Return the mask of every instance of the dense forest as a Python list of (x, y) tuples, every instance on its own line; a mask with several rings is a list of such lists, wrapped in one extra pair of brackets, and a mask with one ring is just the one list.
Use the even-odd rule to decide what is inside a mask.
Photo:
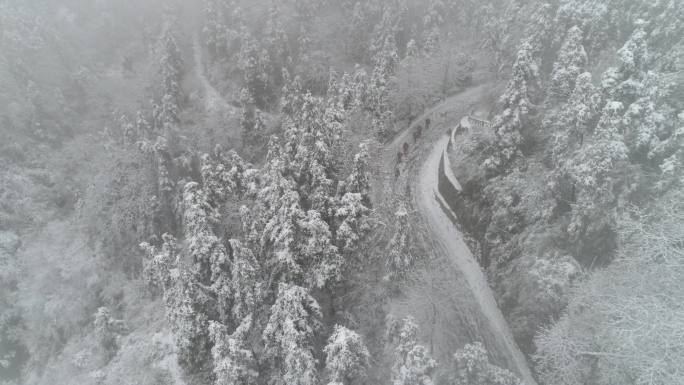
[[(357, 385), (573, 385), (684, 384), (684, 5), (678, 0), (0, 0), (0, 384)], [(457, 192), (446, 197), (434, 183), (452, 183)]]

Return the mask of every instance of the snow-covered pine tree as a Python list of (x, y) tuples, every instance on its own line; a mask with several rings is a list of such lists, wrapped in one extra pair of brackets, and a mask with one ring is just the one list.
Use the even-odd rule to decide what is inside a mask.
[(298, 223), (301, 230), (301, 235), (303, 238), (300, 244), (298, 253), (303, 265), (307, 266), (305, 278), (305, 283), (310, 287), (323, 287), (329, 282), (339, 282), (342, 277), (342, 271), (345, 265), (345, 261), (335, 245), (329, 225), (323, 219), (319, 211), (313, 210), (308, 210), (305, 217)]
[(346, 255), (350, 255), (357, 251), (361, 241), (371, 228), (368, 218), (370, 211), (364, 203), (362, 194), (356, 193), (345, 193), (338, 202), (335, 214), (337, 220), (336, 245), (342, 254)]
[(473, 344), (468, 344), (454, 354), (452, 366), (449, 375), (449, 383), (455, 385), (522, 385), (521, 381), (511, 372), (490, 363), (487, 352), (481, 342), (476, 342)]
[[(428, 54), (437, 52), (440, 48), (440, 36), (441, 34), (440, 29), (444, 21), (444, 16), (446, 12), (446, 7), (442, 0), (431, 0), (428, 5), (427, 10), (423, 18), (423, 45), (424, 51), (428, 53)], [(408, 45), (407, 47), (407, 57), (408, 55)]]
[(345, 34), (347, 37), (345, 46), (347, 54), (355, 60), (361, 62), (367, 62), (370, 56), (372, 56), (370, 46), (367, 38), (374, 30), (376, 13), (372, 8), (371, 2), (360, 2), (356, 1), (348, 17), (349, 22), (347, 24)]
[(406, 49), (404, 61), (408, 58), (415, 58), (419, 56), (418, 46), (415, 40), (416, 39), (410, 39), (407, 44)]
[(149, 256), (143, 261), (144, 269), (144, 275), (149, 283), (161, 289), (165, 305), (167, 319), (171, 326), (178, 351), (178, 360), (182, 367), (190, 372), (202, 370), (203, 365), (208, 362), (209, 356), (210, 342), (207, 329), (209, 319), (206, 313), (205, 305), (213, 301), (210, 294), (202, 285), (198, 283), (188, 267), (181, 264), (180, 259), (180, 251), (174, 237), (168, 234), (164, 234), (161, 249), (156, 248), (147, 243), (141, 243), (141, 247)]
[(603, 233), (615, 219), (612, 213), (615, 208), (612, 203), (615, 198), (613, 187), (623, 179), (620, 172), (623, 168), (623, 163), (627, 160), (628, 150), (624, 142), (621, 127), (623, 106), (621, 102), (609, 101), (604, 107), (593, 137), (591, 144), (582, 147), (568, 163), (566, 169), (577, 191), (577, 199), (572, 209), (571, 221), (567, 228), (570, 238), (574, 240), (576, 245), (582, 245), (578, 241), (587, 236), (596, 237)]
[(371, 202), (370, 163), (370, 157), (367, 144), (362, 142), (359, 146), (359, 152), (354, 155), (352, 169), (344, 184), (344, 193), (359, 193), (362, 197), (364, 205), (369, 208), (371, 207)]
[(254, 256), (253, 252), (239, 241), (234, 239), (229, 240), (232, 254), (231, 287), (233, 306), (231, 310), (232, 318), (238, 322), (253, 313), (256, 308), (262, 302), (262, 281), (260, 265)]
[(269, 78), (271, 87), (280, 87), (283, 83), (283, 70), (288, 61), (287, 59), (290, 54), (288, 38), (281, 21), (281, 11), (276, 2), (271, 2), (268, 12), (268, 20), (267, 18), (264, 34), (264, 46), (267, 51), (270, 62), (269, 68), (271, 71)]
[(537, 87), (538, 77), (538, 66), (534, 57), (532, 47), (529, 43), (524, 42), (520, 47), (512, 69), (512, 75), (507, 87), (500, 99), (503, 110), (494, 118), (493, 127), (495, 133), (497, 153), (486, 159), (485, 166), (492, 171), (501, 171), (519, 154), (523, 139), (520, 131), (530, 122), (528, 118), (534, 106), (531, 100), (531, 95)]
[(162, 236), (162, 244), (160, 250), (146, 242), (140, 244), (140, 248), (148, 254), (143, 261), (143, 274), (148, 284), (161, 290), (162, 294), (171, 289), (176, 282), (178, 261), (180, 252), (175, 237), (165, 232)]
[(549, 153), (551, 162), (558, 168), (562, 168), (564, 163), (571, 158), (570, 153), (583, 144), (585, 135), (590, 136), (599, 113), (598, 109), (600, 105), (600, 96), (592, 82), (590, 73), (586, 72), (579, 75), (574, 82), (575, 86), (568, 100), (557, 110), (547, 115), (542, 123), (544, 127), (551, 127), (555, 130), (552, 143), (547, 151)]
[(122, 115), (119, 119), (119, 125), (121, 132), (122, 141), (124, 146), (128, 146), (136, 141), (136, 137), (135, 126), (130, 120), (127, 115)]
[(205, 153), (201, 159), (201, 170), (203, 189), (206, 193), (211, 205), (218, 208), (231, 198), (242, 198), (243, 196), (253, 194), (255, 187), (258, 183), (259, 170), (254, 168), (251, 164), (242, 159), (235, 151), (231, 150), (227, 152), (222, 151), (218, 145), (211, 155)]
[(139, 109), (136, 114), (135, 128), (137, 134), (138, 144), (142, 140), (150, 140), (152, 133), (152, 126), (148, 118), (144, 112)]
[(307, 290), (298, 286), (284, 283), (280, 283), (276, 300), (271, 309), (271, 314), (262, 334), (264, 345), (264, 357), (272, 362), (274, 370), (271, 374), (271, 382), (276, 385), (314, 385), (318, 384), (317, 361), (314, 356), (313, 341), (316, 332), (320, 327), (321, 312), (318, 304), (309, 294)]
[[(175, 31), (177, 27), (174, 22), (168, 21), (165, 26), (160, 41), (160, 49), (159, 72), (162, 83), (160, 103), (161, 109), (159, 118), (161, 127), (168, 131), (167, 125), (176, 125), (179, 121), (179, 116), (182, 94), (180, 84), (183, 73), (183, 61), (180, 50), (177, 43)], [(168, 140), (172, 139), (167, 137)]]
[(191, 270), (194, 282), (210, 290), (216, 302), (214, 311), (218, 312), (220, 321), (230, 325), (233, 293), (230, 272), (232, 267), (230, 258), (224, 245), (214, 232), (213, 227), (218, 222), (218, 213), (209, 203), (207, 195), (197, 182), (190, 182), (185, 185), (183, 192), (183, 223), (184, 237), (187, 244), (187, 252), (191, 259)]
[(260, 116), (253, 97), (248, 88), (243, 88), (240, 93), (240, 102), (242, 110), (240, 118), (240, 124), (243, 143), (253, 143), (257, 135), (257, 129), (263, 125), (263, 122), (260, 122)]
[(97, 350), (104, 363), (108, 362), (116, 353), (118, 348), (117, 339), (117, 335), (114, 329), (113, 324), (115, 321), (112, 316), (110, 310), (106, 307), (99, 307), (94, 316), (94, 332), (97, 344)]
[(391, 277), (402, 277), (407, 273), (415, 261), (415, 257), (409, 244), (410, 240), (410, 225), (408, 213), (405, 207), (402, 204), (395, 213), (396, 225), (396, 230), (388, 245), (387, 265), (388, 271)]
[(209, 321), (209, 332), (213, 345), (211, 349), (213, 364), (213, 371), (215, 378), (214, 385), (252, 385), (257, 384), (258, 374), (256, 369), (257, 363), (252, 351), (247, 347), (247, 335), (252, 325), (252, 315), (247, 315), (233, 332), (229, 333), (228, 328), (219, 322)]
[(230, 26), (234, 22), (240, 22), (240, 18), (230, 17), (236, 9), (239, 11), (237, 6), (233, 0), (204, 0), (204, 26), (202, 30), (203, 38), (212, 60), (222, 60), (227, 58), (229, 54), (229, 50), (237, 34)]
[[(530, 20), (525, 27), (525, 34), (526, 38), (523, 40), (523, 44), (530, 44), (532, 55), (536, 57), (545, 57), (549, 54), (548, 49), (551, 48), (551, 42), (553, 34), (552, 30), (554, 26), (553, 19), (555, 5), (553, 1), (548, 1), (543, 0), (532, 3), (533, 8), (527, 11), (531, 13), (529, 17)], [(523, 12), (526, 12), (523, 7)]]
[(587, 62), (587, 55), (582, 45), (583, 35), (582, 31), (577, 25), (568, 30), (564, 41), (561, 47), (551, 73), (550, 91), (556, 98), (563, 99), (567, 98), (574, 88), (574, 84), (579, 74), (583, 72)]
[(654, 71), (650, 71), (642, 77), (635, 101), (626, 106), (626, 110), (623, 116), (623, 122), (625, 130), (625, 140), (634, 159), (645, 163), (658, 158), (657, 153), (652, 151), (660, 146), (661, 141), (669, 139), (676, 129), (676, 123), (675, 110), (668, 102), (670, 92), (669, 85), (660, 73)]
[(301, 25), (310, 23), (321, 4), (321, 2), (316, 0), (295, 0), (293, 1), (296, 18)]
[(647, 35), (643, 28), (644, 21), (639, 21), (636, 28), (626, 43), (618, 51), (619, 66), (608, 69), (604, 72), (601, 86), (601, 90), (606, 100), (620, 101), (625, 107), (635, 101), (640, 90), (642, 81), (646, 73), (646, 68), (649, 62), (650, 58), (647, 45)]
[(219, 0), (204, 0), (204, 26), (202, 31), (205, 43), (208, 49), (209, 53), (214, 58), (218, 56), (217, 51), (220, 44), (219, 37), (224, 26), (221, 12)]
[(677, 119), (673, 121), (674, 128), (668, 137), (660, 142), (649, 154), (649, 157), (659, 162), (660, 175), (659, 180), (656, 185), (656, 191), (661, 192), (667, 190), (668, 187), (681, 186), (684, 182), (681, 171), (684, 166), (684, 111), (678, 114)]
[(361, 240), (370, 230), (369, 218), (371, 205), (370, 196), (370, 183), (369, 156), (366, 143), (361, 143), (359, 153), (355, 154), (352, 170), (346, 180), (338, 185), (338, 195), (335, 212), (336, 224), (336, 245), (343, 254), (348, 255), (356, 251)]
[(264, 255), (267, 265), (276, 276), (288, 281), (300, 281), (303, 271), (297, 250), (297, 245), (299, 230), (299, 221), (306, 216), (300, 205), (300, 199), (291, 182), (272, 171), (265, 179), (264, 185), (257, 194), (256, 202), (249, 212), (249, 217), (243, 209), (243, 225), (250, 240), (255, 243)]
[(171, 326), (177, 350), (178, 361), (182, 368), (189, 373), (197, 373), (205, 369), (207, 364), (211, 362), (211, 341), (208, 330), (209, 318), (206, 311), (212, 302), (211, 294), (197, 281), (192, 273), (186, 268), (179, 268), (177, 282), (165, 295), (166, 316)]
[(432, 385), (433, 381), (432, 376), (437, 364), (428, 351), (424, 346), (418, 343), (418, 327), (415, 320), (409, 316), (403, 319), (397, 320), (390, 317), (388, 328), (388, 341), (394, 348), (393, 352), (394, 360), (392, 368), (392, 385)]
[(326, 355), (325, 369), (328, 377), (328, 385), (350, 385), (355, 380), (365, 377), (369, 362), (370, 355), (361, 337), (355, 332), (345, 327), (336, 324), (333, 333), (329, 338), (327, 344), (323, 350)]
[(590, 73), (586, 72), (579, 75), (574, 82), (574, 89), (565, 107), (561, 109), (560, 124), (567, 130), (570, 137), (582, 143), (585, 134), (589, 134), (596, 118), (599, 112), (600, 98), (592, 82), (592, 78)]
[[(370, 210), (365, 205), (369, 200), (369, 182), (367, 167), (367, 154), (362, 150), (355, 160), (352, 172), (345, 181), (337, 180), (341, 166), (335, 156), (341, 137), (341, 127), (345, 114), (339, 94), (334, 89), (339, 87), (333, 83), (331, 93), (325, 98), (315, 97), (309, 94), (295, 94), (284, 107), (288, 110), (284, 124), (284, 141), (272, 137), (266, 162), (258, 178), (253, 178), (250, 184), (255, 202), (250, 209), (242, 209), (244, 227), (247, 239), (274, 275), (274, 282), (281, 280), (292, 282), (308, 287), (321, 287), (339, 280), (347, 264), (342, 254), (352, 251), (368, 229), (366, 218)], [(285, 85), (292, 93), (297, 89), (295, 81), (292, 86)]]
[(270, 78), (271, 70), (268, 51), (260, 45), (258, 41), (244, 28), (240, 33), (241, 48), (238, 57), (238, 67), (243, 74), (245, 87), (247, 87), (257, 106), (262, 108), (266, 106), (271, 96), (269, 87), (272, 79)]
[(372, 119), (372, 125), (374, 130), (380, 138), (384, 138), (390, 133), (394, 118), (391, 110), (389, 106), (389, 80), (394, 71), (399, 60), (397, 47), (394, 35), (394, 27), (392, 27), (390, 32), (381, 34), (385, 39), (377, 49), (373, 57), (374, 68), (364, 98), (365, 103), (364, 108), (371, 113)]
[(287, 70), (283, 68), (283, 85), (281, 95), (281, 111), (292, 118), (302, 107), (303, 103), (303, 96), (304, 94), (302, 89), (301, 80), (299, 76), (292, 78)]

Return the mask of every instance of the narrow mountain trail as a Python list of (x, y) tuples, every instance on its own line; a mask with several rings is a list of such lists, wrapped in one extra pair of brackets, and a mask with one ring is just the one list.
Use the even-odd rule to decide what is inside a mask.
[(241, 115), (241, 109), (231, 104), (214, 86), (207, 75), (207, 68), (211, 68), (207, 61), (206, 51), (201, 42), (199, 33), (195, 32), (192, 39), (192, 54), (193, 68), (191, 73), (196, 97), (194, 101), (199, 114), (195, 115), (196, 122), (202, 125), (202, 129), (208, 129), (216, 135), (212, 141), (213, 143), (224, 143), (231, 148), (241, 148), (242, 138), (239, 122)]
[(226, 112), (232, 116), (237, 115), (237, 109), (228, 103), (221, 95), (211, 84), (205, 74), (204, 55), (204, 51), (200, 41), (199, 34), (195, 34), (193, 40), (193, 54), (195, 74), (200, 84), (203, 95), (204, 106), (207, 113), (212, 114)]
[[(462, 286), (459, 291), (470, 296), (475, 304), (472, 309), (462, 308), (460, 312), (481, 311), (481, 317), (473, 316), (470, 322), (479, 323), (468, 327), (473, 329), (467, 332), (484, 342), (493, 356), (497, 356), (510, 369), (517, 372), (526, 385), (536, 385), (524, 355), (519, 349), (490, 289), (485, 275), (464, 241), (462, 234), (443, 211), (438, 200), (441, 199), (437, 191), (439, 161), (449, 138), (446, 134), (446, 128), (457, 124), (460, 118), (476, 107), (489, 88), (490, 84), (482, 84), (468, 89), (450, 97), (425, 112), (407, 129), (400, 134), (386, 147), (382, 156), (382, 164), (385, 171), (382, 182), (382, 189), (376, 189), (380, 194), (392, 192), (396, 195), (406, 195), (402, 192), (408, 189), (413, 207), (418, 213), (421, 219), (422, 230), (427, 234), (434, 253), (447, 258), (462, 277), (454, 279)], [(388, 171), (397, 167), (397, 152), (401, 150), (404, 143), (410, 143), (411, 149), (408, 161), (399, 178)], [(423, 132), (423, 138), (418, 143), (410, 139), (417, 125), (423, 124), (427, 117), (434, 122), (429, 130)], [(446, 117), (447, 113), (456, 115)]]
[[(383, 202), (383, 195), (389, 191), (396, 190), (395, 176), (389, 170), (393, 170), (396, 163), (396, 154), (401, 151), (403, 143), (410, 143), (411, 152), (415, 154), (415, 146), (411, 138), (412, 134), (418, 125), (422, 125), (427, 117), (435, 121), (434, 117), (449, 112), (458, 111), (459, 107), (463, 102), (468, 103), (473, 100), (479, 100), (488, 88), (488, 84), (482, 84), (467, 89), (449, 97), (425, 111), (413, 121), (411, 125), (403, 131), (395, 136), (391, 143), (384, 147), (382, 155), (382, 169), (386, 171), (383, 176), (381, 185), (374, 188), (376, 195), (376, 202)], [(424, 137), (434, 131), (435, 123), (429, 131), (424, 132)]]
[(447, 145), (449, 138), (445, 135), (435, 143), (421, 169), (414, 185), (415, 189), (415, 203), (437, 245), (441, 250), (458, 268), (462, 272), (471, 291), (490, 326), (489, 331), (495, 334), (505, 347), (508, 355), (526, 384), (531, 385), (535, 383), (525, 357), (516, 344), (508, 325), (496, 302), (492, 291), (489, 286), (485, 275), (466, 244), (460, 232), (440, 207), (437, 189), (438, 181), (438, 166), (444, 149)]

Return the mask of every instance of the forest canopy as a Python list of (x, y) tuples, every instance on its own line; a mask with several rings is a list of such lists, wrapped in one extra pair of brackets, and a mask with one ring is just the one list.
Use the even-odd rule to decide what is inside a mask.
[(682, 257), (684, 134), (684, 7), (676, 0), (280, 0), (58, 0), (0, 0), (0, 385), (36, 384), (345, 385), (684, 384)]

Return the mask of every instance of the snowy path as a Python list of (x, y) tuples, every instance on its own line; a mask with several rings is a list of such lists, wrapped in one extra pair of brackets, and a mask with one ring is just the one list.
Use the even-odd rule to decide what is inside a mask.
[(200, 83), (203, 93), (204, 106), (208, 113), (218, 113), (225, 111), (231, 114), (236, 114), (235, 107), (231, 106), (211, 84), (206, 76), (204, 72), (204, 67), (203, 48), (200, 42), (199, 34), (195, 34), (193, 41), (193, 49), (195, 74)]
[(449, 136), (442, 136), (434, 145), (426, 160), (423, 164), (418, 175), (420, 176), (414, 184), (416, 205), (431, 233), (434, 237), (435, 242), (463, 273), (472, 293), (489, 323), (490, 329), (505, 346), (508, 354), (526, 384), (531, 385), (535, 384), (526, 360), (516, 344), (505, 320), (499, 309), (485, 276), (463, 239), (462, 235), (443, 211), (438, 203), (439, 195), (437, 191), (439, 161), (449, 140)]
[[(440, 113), (453, 109), (454, 105), (466, 101), (477, 100), (481, 97), (488, 84), (482, 84), (468, 89), (455, 95), (448, 97), (443, 101), (428, 109), (415, 119), (411, 125), (393, 139), (391, 143), (385, 146), (382, 157), (382, 165), (386, 171), (382, 180), (377, 180), (373, 190), (376, 193), (375, 202), (382, 202), (386, 193), (393, 190), (392, 188), (395, 183), (394, 175), (389, 170), (393, 170), (396, 163), (396, 155), (401, 149), (402, 143), (410, 143), (411, 151), (415, 151), (412, 134), (416, 126), (423, 124), (426, 118), (435, 116)], [(424, 132), (424, 136), (429, 133)]]
[[(439, 201), (442, 197), (437, 193), (438, 177), (438, 165), (449, 138), (445, 133), (434, 132), (438, 124), (431, 126), (430, 132), (424, 132), (425, 142), (432, 138), (437, 138), (434, 143), (430, 143), (427, 158), (421, 158), (422, 164), (413, 165), (408, 178), (410, 190), (414, 192), (414, 206), (421, 215), (436, 248), (435, 252), (448, 257), (465, 278), (468, 287), (487, 322), (487, 332), (499, 343), (501, 352), (516, 372), (521, 376), (526, 385), (536, 385), (524, 356), (515, 342), (506, 321), (497, 304), (483, 272), (465, 243), (461, 233), (442, 210)], [(468, 89), (447, 99), (424, 112), (411, 126), (396, 137), (385, 149), (382, 160), (385, 170), (392, 170), (396, 162), (396, 154), (404, 143), (411, 143), (412, 151), (416, 151), (411, 135), (416, 126), (423, 123), (426, 117), (434, 117), (446, 111), (466, 113), (476, 107), (488, 88), (489, 84), (482, 84)], [(393, 174), (386, 172), (382, 182), (385, 189), (374, 188), (380, 195), (391, 191), (386, 188), (395, 184)], [(401, 191), (402, 186), (394, 186), (396, 190)]]

